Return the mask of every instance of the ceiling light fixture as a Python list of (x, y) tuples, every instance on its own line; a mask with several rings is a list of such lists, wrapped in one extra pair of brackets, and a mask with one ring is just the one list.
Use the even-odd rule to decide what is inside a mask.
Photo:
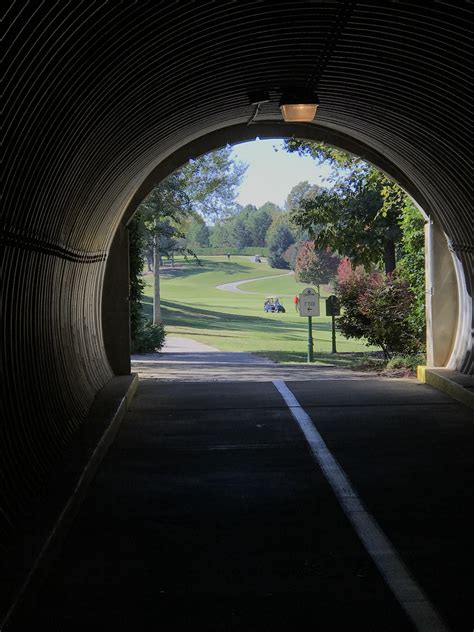
[(301, 89), (292, 89), (284, 92), (280, 100), (280, 108), (283, 117), (286, 122), (311, 122), (315, 118), (316, 112), (319, 102), (318, 96), (313, 91)]

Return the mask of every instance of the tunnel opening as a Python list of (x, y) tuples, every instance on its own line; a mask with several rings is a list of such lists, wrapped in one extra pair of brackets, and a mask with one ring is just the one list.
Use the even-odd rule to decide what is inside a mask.
[[(385, 157), (347, 136), (330, 134), (314, 125), (308, 125), (302, 134), (302, 125), (292, 126), (276, 123), (261, 123), (256, 125), (234, 126), (213, 132), (185, 145), (151, 173), (140, 188), (140, 194), (134, 198), (124, 216), (123, 225), (127, 225), (141, 202), (157, 184), (189, 160), (225, 146), (253, 140), (257, 137), (270, 140), (294, 138), (321, 141), (340, 148), (370, 163), (398, 184), (415, 204), (426, 223), (425, 232), (426, 242), (425, 253), (426, 261), (426, 317), (427, 365), (432, 366), (459, 367), (463, 345), (469, 326), (469, 303), (466, 285), (462, 277), (461, 264), (439, 222), (430, 213), (430, 209), (425, 206), (427, 202), (411, 181)], [(123, 367), (128, 368), (125, 350), (123, 357)], [(118, 348), (114, 340), (111, 353), (117, 353)], [(124, 333), (127, 327), (124, 314)], [(126, 256), (123, 249), (122, 257)]]

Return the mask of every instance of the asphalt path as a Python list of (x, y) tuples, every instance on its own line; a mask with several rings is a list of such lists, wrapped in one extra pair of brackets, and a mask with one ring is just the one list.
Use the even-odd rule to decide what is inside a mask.
[[(8, 630), (80, 630), (91, 629), (180, 631), (195, 627), (211, 631), (285, 631), (301, 629), (391, 631), (472, 630), (473, 543), (471, 525), (467, 518), (474, 491), (473, 454), (474, 428), (470, 411), (430, 387), (407, 380), (316, 380), (284, 382), (297, 403), (287, 403), (273, 382), (167, 383), (144, 379), (118, 437), (102, 465), (68, 537), (43, 586), (30, 595)], [(374, 518), (438, 618), (414, 625), (389, 582), (361, 539), (293, 415), (295, 408), (302, 410), (340, 466), (367, 512)], [(424, 604), (411, 603), (423, 619)]]
[[(261, 295), (261, 292), (252, 292), (241, 290), (240, 287), (241, 285), (263, 280), (273, 279), (278, 278), (283, 276), (294, 275), (294, 271), (290, 271), (283, 274), (267, 276), (268, 277), (261, 277), (253, 279), (249, 279), (220, 285), (216, 286), (216, 289), (232, 292), (247, 294), (257, 294)], [(280, 295), (283, 296), (290, 296), (288, 295)]]
[(350, 380), (365, 379), (369, 376), (376, 378), (376, 374), (341, 369), (327, 364), (280, 364), (247, 352), (227, 352), (188, 338), (168, 336), (164, 348), (158, 353), (138, 354), (132, 356), (132, 371), (138, 374), (139, 378), (147, 380), (189, 382), (219, 382), (223, 381), (266, 382), (276, 380)]

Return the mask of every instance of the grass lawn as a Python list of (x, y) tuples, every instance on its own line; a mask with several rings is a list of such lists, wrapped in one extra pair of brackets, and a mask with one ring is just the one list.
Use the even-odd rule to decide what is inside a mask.
[[(270, 268), (266, 262), (254, 263), (251, 257), (232, 255), (230, 260), (221, 256), (201, 258), (202, 266), (197, 266), (194, 262), (177, 259), (175, 269), (164, 267), (161, 273), (161, 293), (164, 325), (168, 334), (191, 338), (226, 351), (248, 351), (281, 362), (305, 362), (307, 351), (307, 318), (300, 317), (293, 306), (292, 297), (308, 285), (297, 283), (292, 275), (281, 276), (285, 271)], [(313, 318), (314, 361), (349, 366), (354, 362), (353, 352), (361, 353), (376, 349), (367, 347), (359, 341), (347, 340), (337, 335), (337, 354), (331, 354), (331, 317), (322, 316)], [(216, 289), (217, 285), (273, 275), (277, 278), (256, 281), (242, 285), (241, 289), (254, 294), (235, 293)], [(287, 310), (285, 314), (267, 313), (263, 311), (264, 297), (277, 295)], [(144, 275), (146, 283), (144, 309), (147, 316), (151, 318), (153, 275)], [(321, 300), (321, 314), (325, 314), (325, 301)], [(322, 299), (327, 295), (327, 288), (321, 287)]]

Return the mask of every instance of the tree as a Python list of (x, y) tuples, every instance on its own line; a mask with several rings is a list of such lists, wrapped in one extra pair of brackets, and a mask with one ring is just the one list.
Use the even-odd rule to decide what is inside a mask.
[(210, 240), (211, 246), (216, 248), (223, 247), (233, 247), (233, 243), (232, 224), (231, 220), (223, 220), (216, 223), (211, 229)]
[(190, 161), (177, 172), (182, 179), (185, 190), (189, 198), (192, 210), (198, 213), (203, 217), (215, 221), (221, 218), (231, 216), (239, 209), (236, 202), (237, 190), (247, 169), (248, 165), (232, 158), (232, 147), (226, 147), (209, 153)]
[(144, 255), (146, 243), (146, 236), (140, 218), (135, 215), (128, 225), (129, 235), (129, 250), (130, 284), (129, 296), (130, 314), (131, 353), (158, 351), (163, 347), (165, 339), (165, 331), (161, 324), (156, 325), (149, 322), (145, 322), (142, 311), (142, 305), (145, 283), (142, 276), (145, 259)]
[(269, 249), (268, 262), (271, 267), (285, 269), (289, 267), (288, 263), (282, 256), (294, 241), (294, 236), (287, 226), (283, 224), (277, 225), (269, 242)]
[(199, 247), (205, 247), (209, 246), (210, 231), (208, 227), (200, 216), (196, 215), (191, 218), (186, 227), (184, 232), (187, 241), (192, 248)]
[(386, 273), (395, 270), (395, 246), (401, 239), (400, 219), (405, 196), (399, 186), (374, 167), (361, 159), (342, 150), (317, 143), (292, 139), (285, 142), (285, 149), (290, 152), (297, 152), (301, 155), (309, 155), (320, 162), (327, 161), (332, 165), (333, 169), (330, 179), (333, 185), (329, 191), (321, 191), (316, 195), (310, 197), (304, 196), (293, 214), (293, 221), (309, 231), (318, 248), (330, 247), (342, 256), (348, 256), (355, 265), (360, 264), (369, 267), (384, 262)]
[(232, 237), (234, 246), (239, 250), (246, 247), (250, 245), (252, 240), (251, 237), (250, 232), (247, 227), (247, 223), (242, 217), (238, 216), (234, 219), (232, 227)]
[(264, 247), (268, 230), (272, 223), (272, 215), (266, 208), (261, 207), (251, 214), (248, 219), (248, 226), (252, 241), (251, 245)]
[(177, 226), (191, 211), (190, 201), (187, 192), (183, 186), (183, 175), (175, 171), (151, 192), (138, 208), (137, 215), (147, 233), (148, 248), (153, 252), (154, 287), (153, 323), (158, 324), (162, 322), (161, 312), (159, 267), (161, 262), (161, 258), (164, 251), (169, 253), (173, 243), (173, 236), (179, 234)]
[(287, 197), (285, 203), (285, 208), (289, 213), (299, 208), (303, 199), (311, 199), (320, 193), (322, 189), (317, 185), (312, 185), (307, 181), (302, 181), (293, 187)]
[(246, 216), (249, 216), (257, 211), (257, 207), (252, 204), (248, 204), (243, 207), (239, 209), (238, 210), (238, 214), (242, 214)]
[(176, 249), (185, 250), (178, 242), (178, 238), (184, 237), (184, 222), (190, 214), (196, 213), (203, 217), (217, 218), (231, 214), (236, 205), (235, 200), (237, 190), (247, 167), (244, 163), (234, 161), (231, 156), (232, 151), (229, 146), (190, 161), (165, 179), (150, 193), (137, 210), (138, 216), (148, 234), (148, 242), (153, 249), (154, 269), (154, 297), (153, 320), (155, 324), (162, 322), (161, 313), (159, 268), (162, 252), (173, 256)]
[(270, 214), (272, 217), (282, 213), (282, 209), (276, 204), (274, 202), (268, 201), (261, 205), (258, 209), (258, 211), (264, 211)]
[(295, 270), (298, 280), (310, 284), (316, 285), (319, 293), (320, 291), (320, 284), (329, 283), (335, 276), (340, 262), (340, 258), (328, 249), (324, 250), (316, 250), (314, 241), (306, 241), (300, 248), (297, 254), (295, 264)]
[(407, 198), (404, 205), (400, 222), (402, 237), (399, 247), (397, 271), (400, 277), (406, 280), (414, 296), (414, 302), (413, 309), (410, 315), (410, 325), (420, 343), (420, 347), (424, 347), (426, 340), (425, 295), (424, 227), (425, 221), (411, 200)]

